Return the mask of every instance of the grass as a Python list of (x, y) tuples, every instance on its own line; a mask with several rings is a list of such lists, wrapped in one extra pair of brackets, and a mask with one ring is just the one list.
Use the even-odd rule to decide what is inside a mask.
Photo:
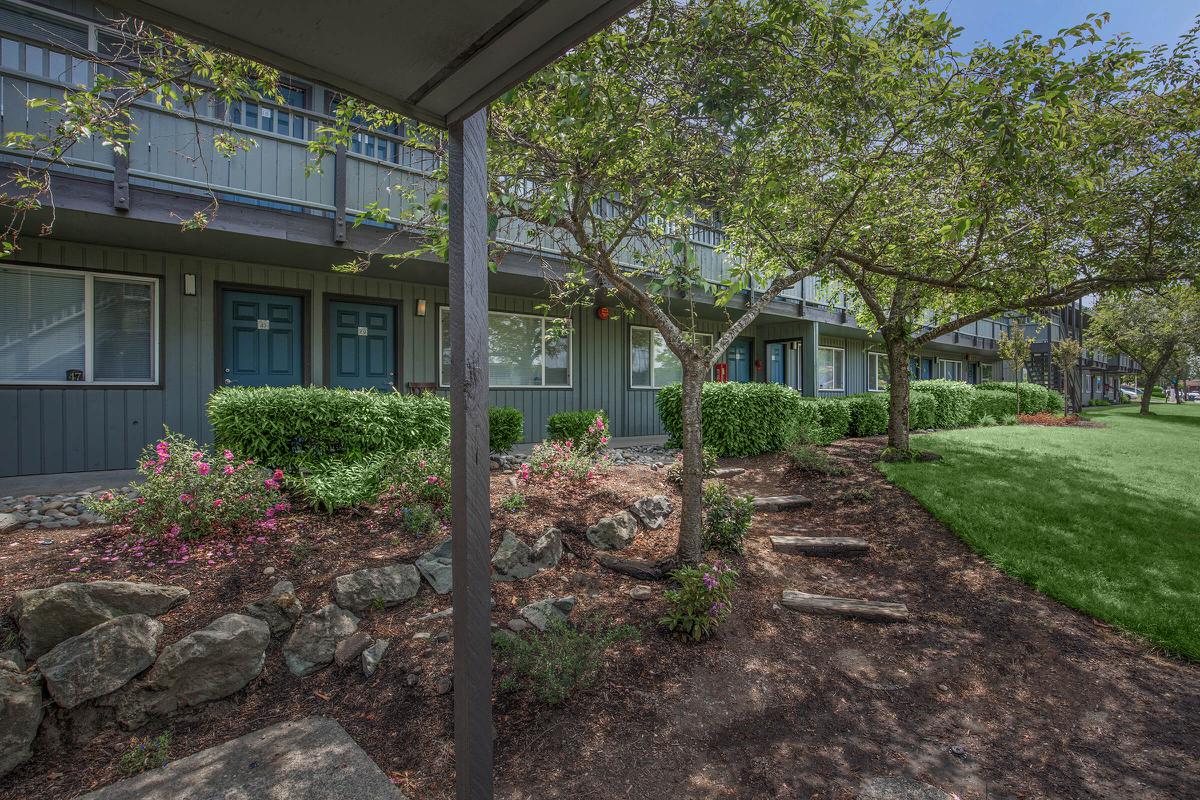
[(1154, 405), (1152, 417), (1138, 417), (1136, 405), (1089, 410), (1087, 418), (1104, 424), (1104, 428), (994, 427), (941, 432), (916, 437), (915, 444), (944, 456), (938, 462), (881, 464), (885, 476), (914, 495), (932, 513), (999, 568), (1068, 605), (1141, 636), (1170, 651), (1200, 661), (1200, 417), (1200, 405)]

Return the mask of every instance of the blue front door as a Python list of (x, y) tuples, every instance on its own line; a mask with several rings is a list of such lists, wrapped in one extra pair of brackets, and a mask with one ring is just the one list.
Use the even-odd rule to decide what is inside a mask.
[(921, 378), (927, 380), (932, 379), (934, 375), (934, 358), (921, 358)]
[(786, 385), (787, 381), (785, 357), (786, 351), (784, 343), (773, 343), (767, 345), (768, 378), (769, 382), (777, 383)]
[(290, 386), (303, 384), (303, 327), (301, 298), (292, 296), (228, 290), (222, 296), (222, 385), (249, 386)]
[(750, 382), (750, 370), (749, 365), (750, 351), (749, 342), (742, 340), (736, 340), (729, 348), (726, 353), (726, 362), (728, 366), (728, 377), (730, 382)]
[(330, 385), (352, 389), (377, 389), (390, 392), (395, 382), (395, 332), (396, 318), (394, 306), (332, 301), (329, 307), (330, 331), (329, 342)]

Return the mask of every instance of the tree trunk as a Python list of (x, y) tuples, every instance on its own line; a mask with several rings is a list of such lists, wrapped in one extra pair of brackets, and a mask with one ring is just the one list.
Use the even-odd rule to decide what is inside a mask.
[(888, 447), (902, 453), (908, 452), (910, 448), (909, 426), (910, 414), (909, 404), (910, 382), (908, 367), (908, 352), (902, 341), (887, 341), (886, 345), (888, 353), (889, 373), (889, 402)]
[(1020, 394), (1019, 390), (1020, 386), (1020, 379), (1021, 371), (1020, 367), (1016, 367), (1014, 376), (1016, 392), (1016, 415), (1019, 417), (1021, 413), (1020, 404)]
[(683, 454), (681, 519), (677, 551), (678, 558), (683, 564), (692, 565), (699, 563), (703, 554), (702, 545), (702, 499), (703, 483), (701, 393), (705, 374), (704, 362), (687, 359), (684, 363), (682, 387), (682, 438)]

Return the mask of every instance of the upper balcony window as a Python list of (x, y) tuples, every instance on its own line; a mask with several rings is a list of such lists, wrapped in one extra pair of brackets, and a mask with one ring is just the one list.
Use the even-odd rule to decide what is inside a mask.
[(158, 281), (154, 279), (52, 269), (7, 267), (0, 268), (0, 384), (152, 384), (158, 381)]

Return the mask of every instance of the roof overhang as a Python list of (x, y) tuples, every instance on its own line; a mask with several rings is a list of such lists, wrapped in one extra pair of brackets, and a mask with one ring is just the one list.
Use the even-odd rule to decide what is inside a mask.
[(638, 0), (360, 0), (354, 3), (330, 3), (325, 0), (292, 0), (288, 3), (242, 0), (117, 0), (111, 4), (121, 11), (214, 46), (237, 53), (440, 127), (467, 117), (641, 1)]

